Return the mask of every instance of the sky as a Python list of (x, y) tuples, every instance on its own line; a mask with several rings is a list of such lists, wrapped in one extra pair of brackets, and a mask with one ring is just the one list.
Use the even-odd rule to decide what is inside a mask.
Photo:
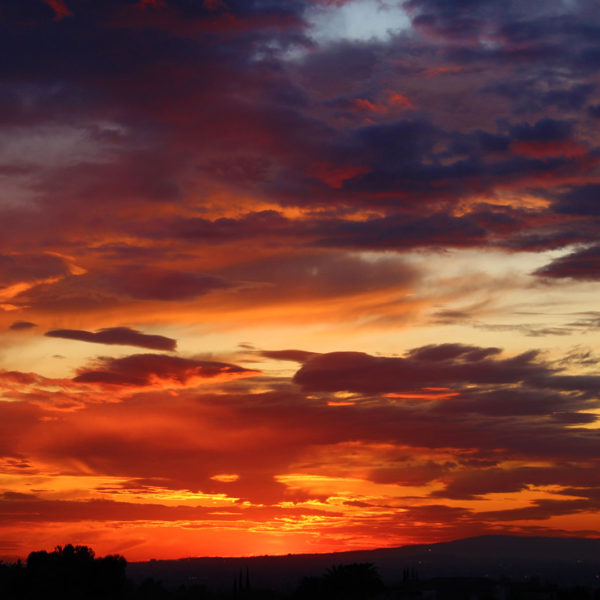
[(443, 541), (484, 534), (600, 537), (600, 1), (576, 0), (23, 0), (0, 4), (0, 425), (0, 559), (8, 560), (65, 543), (90, 545), (99, 555), (120, 553), (129, 560), (341, 551)]

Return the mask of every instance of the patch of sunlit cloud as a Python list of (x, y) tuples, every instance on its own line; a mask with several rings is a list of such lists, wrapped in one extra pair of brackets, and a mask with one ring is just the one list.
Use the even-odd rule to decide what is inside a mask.
[(239, 475), (235, 474), (219, 474), (212, 476), (211, 479), (216, 481), (225, 483), (234, 482), (238, 480), (239, 479)]
[(365, 41), (377, 40), (384, 41), (404, 30), (410, 28), (411, 22), (400, 2), (391, 2), (380, 0), (351, 0), (342, 4), (312, 4), (305, 17), (309, 25), (308, 35), (319, 44), (324, 44), (346, 40), (351, 41)]

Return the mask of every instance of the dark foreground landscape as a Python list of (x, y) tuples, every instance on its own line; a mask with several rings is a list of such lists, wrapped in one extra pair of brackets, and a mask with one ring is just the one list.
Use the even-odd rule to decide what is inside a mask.
[(74, 599), (160, 599), (251, 600), (260, 598), (288, 600), (336, 599), (371, 600), (600, 600), (600, 539), (493, 536), (480, 536), (451, 542), (395, 548), (327, 554), (247, 557), (243, 558), (193, 558), (130, 563), (120, 556), (95, 557), (93, 550), (85, 546), (59, 546), (52, 552), (32, 552), (25, 563), (0, 564), (0, 598), (8, 600), (28, 600), (48, 598)]

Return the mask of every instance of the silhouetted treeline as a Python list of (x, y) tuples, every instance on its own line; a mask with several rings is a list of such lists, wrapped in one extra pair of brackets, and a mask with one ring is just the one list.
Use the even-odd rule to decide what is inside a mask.
[(74, 546), (70, 544), (63, 547), (59, 546), (52, 552), (41, 551), (30, 553), (25, 566), (21, 563), (0, 566), (0, 597), (10, 600), (41, 600), (49, 598), (58, 598), (66, 600), (78, 600), (82, 599), (97, 600), (113, 599), (118, 600), (127, 596), (129, 591), (129, 585), (126, 575), (126, 560), (118, 555), (95, 558), (94, 552), (86, 546)]
[(370, 563), (356, 563), (344, 565), (335, 565), (328, 569), (322, 577), (303, 577), (295, 594), (296, 600), (317, 600), (321, 599), (342, 600), (368, 600), (375, 597), (384, 590), (384, 586), (374, 565)]
[(600, 578), (596, 587), (563, 587), (533, 578), (527, 581), (512, 582), (508, 579), (495, 580), (484, 577), (440, 577), (421, 580), (416, 569), (399, 567), (397, 584), (385, 587), (373, 563), (357, 563), (333, 565), (320, 576), (303, 577), (290, 595), (280, 591), (254, 588), (248, 569), (232, 575), (231, 590), (210, 590), (205, 585), (194, 584), (168, 588), (160, 581), (149, 578), (136, 585), (126, 577), (126, 559), (116, 554), (97, 559), (88, 546), (59, 546), (52, 552), (32, 552), (25, 563), (0, 564), (0, 600), (277, 600), (600, 600)]

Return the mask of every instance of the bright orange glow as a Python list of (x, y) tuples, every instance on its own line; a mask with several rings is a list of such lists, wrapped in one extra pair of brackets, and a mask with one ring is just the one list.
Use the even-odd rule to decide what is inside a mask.
[(425, 388), (423, 393), (414, 392), (416, 393), (389, 393), (384, 396), (391, 399), (415, 399), (442, 400), (455, 397), (461, 394), (457, 392), (441, 393), (430, 393), (431, 388)]

